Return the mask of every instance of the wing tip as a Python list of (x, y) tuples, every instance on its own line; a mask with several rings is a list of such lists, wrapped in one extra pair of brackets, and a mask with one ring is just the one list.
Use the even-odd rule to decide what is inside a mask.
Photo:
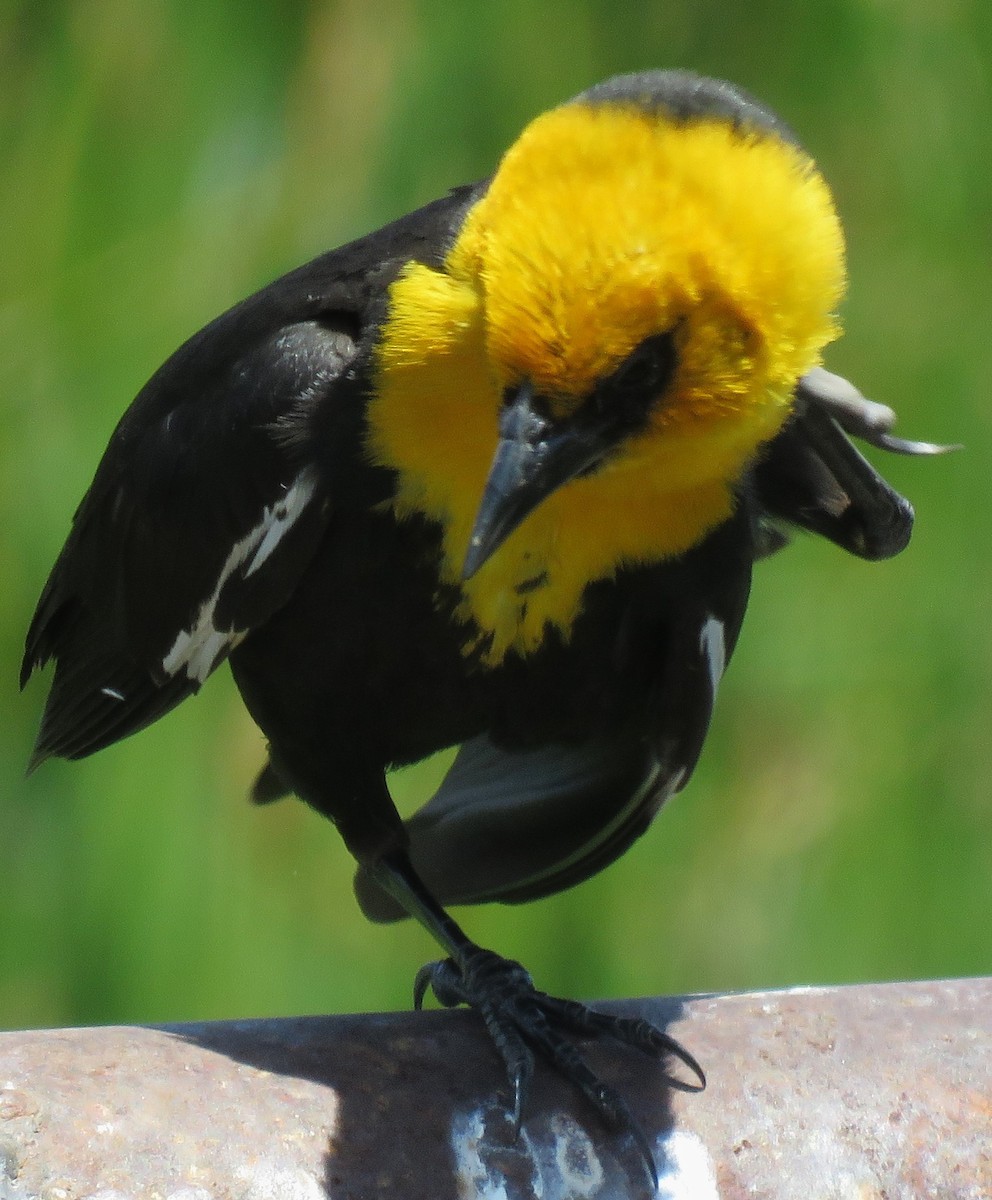
[(30, 757), (25, 770), (25, 778), (29, 777), (46, 761), (51, 757), (51, 753), (47, 748), (43, 746), (40, 741), (35, 746)]
[(43, 664), (37, 661), (30, 655), (26, 654), (19, 670), (18, 680), (19, 690), (23, 691), (35, 671), (40, 668)]
[(282, 799), (291, 793), (291, 789), (283, 780), (269, 761), (258, 774), (249, 794), (250, 802), (255, 805), (264, 806)]

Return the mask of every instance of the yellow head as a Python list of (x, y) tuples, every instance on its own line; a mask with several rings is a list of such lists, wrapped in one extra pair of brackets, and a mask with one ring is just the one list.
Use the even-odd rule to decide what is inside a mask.
[[(735, 486), (764, 441), (774, 436), (789, 413), (794, 386), (839, 331), (833, 315), (844, 289), (843, 238), (827, 187), (811, 161), (771, 117), (727, 87), (690, 77), (655, 75), (596, 91), (536, 119), (507, 153), (487, 191), (468, 213), (440, 270), (412, 262), (393, 285), (378, 354), (377, 397), (369, 411), (371, 453), (399, 472), (398, 512), (424, 511), (444, 528), (443, 578), (457, 582), (469, 553), (462, 614), (488, 640), (490, 661), (537, 647), (549, 622), (568, 635), (587, 584), (628, 563), (660, 560), (686, 551), (731, 513)], [(551, 470), (486, 541), (483, 510), (553, 445), (569, 442), (564, 468)], [(524, 444), (510, 466), (493, 465), (514, 438)], [(653, 80), (662, 84), (663, 97), (643, 91)]]

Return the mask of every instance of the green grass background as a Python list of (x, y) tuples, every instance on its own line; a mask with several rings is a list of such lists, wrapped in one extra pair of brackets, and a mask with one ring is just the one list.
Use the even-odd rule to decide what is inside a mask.
[[(620, 864), (571, 893), (519, 909), (491, 907), (461, 914), (475, 936), (526, 961), (547, 989), (601, 996), (989, 972), (992, 968), (992, 806), (989, 801), (991, 372), (992, 8), (985, 0), (764, 0), (735, 6), (720, 0), (480, 0), (311, 3), (270, 0), (4, 0), (0, 7), (0, 1026), (145, 1021), (406, 1007), (415, 969), (434, 949), (415, 927), (370, 928), (350, 898), (351, 865), (332, 827), (294, 801), (255, 811), (243, 799), (264, 751), (225, 670), (159, 726), (82, 764), (49, 763), (27, 782), (22, 775), (43, 701), (44, 681), (17, 695), (16, 668), (32, 607), (117, 417), (152, 370), (199, 325), (281, 271), (489, 170), (529, 117), (611, 73), (660, 66), (688, 66), (743, 83), (793, 123), (831, 181), (849, 235), (851, 288), (843, 338), (827, 363), (898, 409), (905, 435), (966, 443), (965, 453), (935, 461), (886, 460), (886, 473), (918, 506), (917, 535), (901, 559), (869, 566), (809, 538), (760, 568), (745, 630), (696, 779)], [(405, 805), (427, 794), (430, 766), (395, 781)]]

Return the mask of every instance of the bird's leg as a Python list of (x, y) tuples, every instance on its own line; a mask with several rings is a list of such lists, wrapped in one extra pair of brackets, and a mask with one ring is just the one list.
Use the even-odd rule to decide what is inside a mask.
[(415, 1004), (419, 1007), (429, 987), (443, 1006), (466, 1004), (478, 1011), (506, 1067), (513, 1094), (513, 1121), (518, 1132), (533, 1070), (535, 1051), (546, 1059), (584, 1095), (610, 1129), (629, 1132), (637, 1145), (653, 1180), (656, 1171), (647, 1139), (621, 1096), (596, 1076), (567, 1035), (590, 1038), (608, 1035), (657, 1058), (676, 1056), (697, 1078), (691, 1084), (669, 1075), (670, 1087), (693, 1092), (705, 1086), (705, 1075), (696, 1060), (675, 1040), (646, 1021), (599, 1013), (578, 1002), (555, 998), (537, 990), (523, 965), (477, 946), (432, 896), (412, 867), (405, 850), (393, 850), (370, 866), (377, 882), (432, 934), (450, 957), (424, 966), (415, 981)]

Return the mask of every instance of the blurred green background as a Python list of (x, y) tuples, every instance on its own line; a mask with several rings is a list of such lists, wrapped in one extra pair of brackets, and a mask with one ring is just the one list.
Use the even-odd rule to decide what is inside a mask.
[[(832, 183), (849, 236), (851, 285), (844, 338), (827, 363), (899, 410), (905, 435), (966, 443), (965, 453), (934, 461), (886, 460), (885, 472), (918, 506), (917, 536), (901, 559), (869, 566), (809, 538), (760, 568), (744, 633), (696, 779), (620, 864), (571, 893), (522, 908), (489, 907), (461, 914), (476, 937), (526, 961), (547, 989), (601, 996), (989, 972), (992, 968), (992, 805), (989, 801), (992, 556), (989, 515), (992, 372), (992, 143), (992, 7), (984, 0), (762, 0), (743, 6), (716, 0), (451, 0), (345, 0), (335, 3), (222, 0), (8, 0), (0, 5), (0, 497), (0, 1026), (143, 1021), (407, 1007), (415, 969), (434, 949), (417, 928), (367, 926), (351, 899), (351, 864), (332, 827), (294, 801), (253, 811), (244, 796), (264, 753), (226, 671), (157, 727), (82, 764), (49, 763), (27, 782), (22, 775), (43, 702), (44, 680), (18, 697), (15, 672), (32, 607), (117, 417), (149, 374), (192, 330), (278, 273), (490, 169), (529, 117), (611, 73), (658, 66), (687, 66), (745, 84), (795, 126)], [(406, 806), (427, 794), (430, 767), (395, 781)]]

